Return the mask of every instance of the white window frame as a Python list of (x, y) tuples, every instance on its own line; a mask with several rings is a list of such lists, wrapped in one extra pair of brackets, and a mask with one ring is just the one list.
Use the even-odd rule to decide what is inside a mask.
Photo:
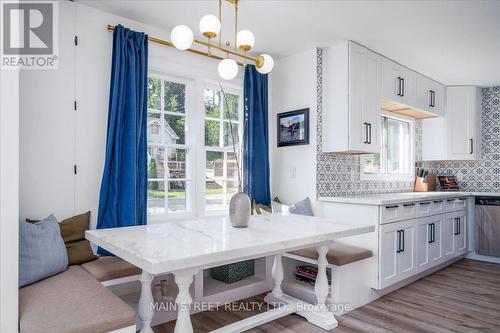
[[(363, 180), (386, 181), (413, 181), (415, 177), (415, 119), (401, 115), (397, 115), (393, 113), (382, 111), (380, 116), (391, 118), (396, 120), (408, 122), (409, 123), (410, 147), (410, 172), (407, 174), (378, 173), (364, 173), (363, 162), (361, 155), (360, 157), (360, 179)], [(382, 151), (379, 153), (382, 154)]]
[[(161, 214), (148, 214), (148, 221), (152, 220), (179, 219), (193, 217), (195, 214), (194, 206), (195, 188), (195, 179), (193, 169), (195, 164), (193, 144), (189, 139), (188, 130), (190, 114), (196, 111), (192, 109), (191, 102), (191, 96), (193, 88), (193, 81), (185, 78), (156, 71), (148, 71), (148, 78), (160, 79), (162, 82), (162, 86), (160, 100), (160, 110), (152, 109), (148, 108), (148, 113), (160, 114), (160, 130), (162, 143), (152, 145), (148, 142), (148, 147), (152, 146), (156, 146), (165, 148), (165, 162), (167, 161), (168, 151), (169, 148), (177, 149), (184, 149), (186, 153), (186, 162), (185, 170), (187, 175), (183, 178), (172, 178), (168, 177), (166, 169), (163, 178), (150, 179), (148, 176), (148, 185), (150, 181), (163, 181), (166, 185), (171, 181), (185, 181), (185, 189), (186, 211), (168, 211), (168, 190), (165, 190), (165, 213)], [(179, 83), (185, 85), (185, 97), (184, 114), (167, 111), (164, 108), (164, 81)], [(185, 116), (185, 123), (184, 144), (172, 144), (164, 143), (164, 115)]]
[[(223, 177), (218, 177), (218, 180), (223, 181), (225, 185), (223, 189), (223, 209), (206, 210), (206, 202), (204, 198), (203, 208), (205, 215), (209, 216), (218, 215), (224, 215), (228, 213), (227, 196), (227, 183), (230, 181), (238, 181), (238, 175), (234, 178), (227, 178), (227, 153), (234, 153), (232, 146), (224, 147), (206, 146), (203, 135), (204, 159), (204, 174), (205, 176), (206, 156), (207, 151), (222, 152), (224, 160), (223, 167)], [(243, 88), (220, 82), (226, 94), (227, 93), (239, 96), (238, 107), (238, 141), (241, 147), (243, 140), (243, 125), (244, 121), (243, 106)], [(203, 130), (205, 130), (205, 120), (218, 121), (222, 125), (221, 127), (219, 141), (223, 143), (223, 123), (229, 123), (229, 121), (224, 119), (224, 107), (222, 107), (219, 119), (215, 118), (205, 117), (205, 112), (203, 108)], [(206, 81), (203, 91), (206, 89), (210, 89), (216, 91), (221, 91), (218, 83), (211, 81)], [(205, 177), (203, 178), (203, 193), (205, 197), (206, 186)], [(238, 162), (241, 170), (242, 168), (242, 157), (240, 153)], [(220, 101), (223, 106), (225, 101)], [(240, 147), (236, 147), (241, 151)], [(243, 177), (242, 172), (241, 175)]]

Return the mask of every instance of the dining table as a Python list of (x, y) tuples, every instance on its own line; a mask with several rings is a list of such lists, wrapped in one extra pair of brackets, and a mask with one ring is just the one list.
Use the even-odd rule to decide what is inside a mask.
[[(140, 333), (152, 333), (151, 324), (155, 311), (151, 284), (155, 276), (172, 273), (179, 291), (175, 300), (177, 308), (177, 317), (174, 333), (193, 333), (193, 328), (190, 316), (193, 300), (190, 294), (190, 287), (196, 274), (202, 270), (242, 261), (270, 256), (273, 257), (272, 273), (273, 288), (265, 298), (266, 302), (279, 302), (279, 306), (220, 328), (212, 332), (241, 332), (293, 313), (297, 313), (313, 324), (325, 330), (330, 330), (338, 325), (333, 313), (325, 303), (329, 292), (329, 287), (326, 269), (328, 264), (326, 256), (333, 241), (374, 231), (374, 226), (339, 222), (332, 218), (327, 218), (288, 214), (251, 215), (247, 228), (236, 228), (232, 226), (229, 216), (220, 216), (197, 218), (186, 220), (158, 222), (145, 225), (94, 230), (86, 231), (86, 238), (92, 243), (108, 251), (118, 257), (142, 269), (140, 278), (141, 290), (138, 307)], [(315, 247), (318, 253), (317, 275), (314, 289), (316, 304), (308, 304), (301, 300), (285, 294), (281, 287), (284, 277), (282, 254), (300, 249)]]

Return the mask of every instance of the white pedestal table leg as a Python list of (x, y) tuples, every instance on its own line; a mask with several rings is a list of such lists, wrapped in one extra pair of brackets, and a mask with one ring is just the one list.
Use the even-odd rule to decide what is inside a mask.
[(174, 333), (193, 333), (193, 329), (192, 324), (190, 317), (190, 312), (191, 308), (192, 300), (189, 289), (193, 281), (193, 278), (197, 271), (191, 270), (182, 271), (174, 272), (175, 280), (179, 290), (176, 300), (177, 308), (178, 311), (176, 324), (175, 326)]
[(151, 289), (151, 284), (153, 279), (152, 275), (143, 270), (140, 278), (141, 286), (141, 293), (139, 301), (138, 312), (139, 317), (142, 325), (141, 328), (140, 333), (153, 333), (151, 326), (151, 322), (155, 312), (153, 305), (154, 301)]

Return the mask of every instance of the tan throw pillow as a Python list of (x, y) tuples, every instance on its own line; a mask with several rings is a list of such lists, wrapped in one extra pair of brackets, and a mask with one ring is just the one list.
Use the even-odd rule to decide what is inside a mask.
[[(69, 265), (77, 265), (97, 259), (98, 257), (94, 255), (89, 243), (85, 238), (85, 231), (89, 229), (90, 219), (90, 210), (88, 212), (68, 218), (60, 222), (59, 225), (62, 237), (64, 241), (68, 255)], [(26, 222), (33, 223), (38, 222), (37, 220), (26, 219)]]

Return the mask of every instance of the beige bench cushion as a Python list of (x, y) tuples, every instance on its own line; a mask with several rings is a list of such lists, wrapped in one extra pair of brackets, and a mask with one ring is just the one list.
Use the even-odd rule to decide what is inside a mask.
[[(344, 265), (364, 259), (372, 256), (372, 252), (369, 250), (339, 242), (335, 242), (330, 245), (329, 250), (327, 254), (327, 259), (328, 263), (333, 265), (340, 266)], [(293, 254), (315, 260), (318, 258), (318, 254), (316, 248), (312, 247), (290, 252)]]
[(124, 260), (117, 257), (111, 256), (103, 256), (98, 259), (81, 265), (81, 267), (89, 273), (96, 279), (101, 282), (124, 277), (141, 274), (142, 270)]
[(20, 289), (19, 294), (19, 319), (20, 333), (103, 333), (135, 325), (136, 312), (79, 266), (69, 266), (69, 268), (64, 272)]

